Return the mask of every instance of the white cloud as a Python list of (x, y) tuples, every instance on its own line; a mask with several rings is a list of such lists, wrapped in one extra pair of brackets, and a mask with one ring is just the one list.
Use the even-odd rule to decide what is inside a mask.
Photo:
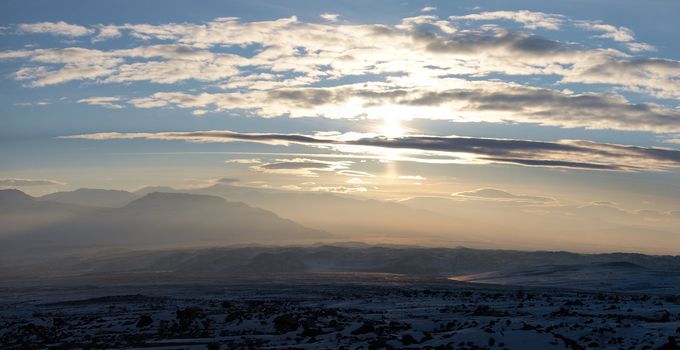
[(426, 6), (421, 9), (421, 12), (431, 12), (436, 10), (438, 8), (431, 6)]
[(163, 100), (158, 99), (151, 97), (147, 97), (149, 98), (137, 98), (129, 100), (128, 102), (134, 106), (138, 108), (147, 108), (145, 109), (152, 108), (163, 107), (168, 105), (168, 102)]
[[(294, 17), (271, 21), (243, 23), (233, 18), (220, 18), (206, 24), (187, 24), (99, 26), (100, 34), (114, 36), (124, 32), (138, 38), (168, 41), (173, 43), (107, 51), (81, 48), (21, 50), (0, 52), (0, 59), (25, 59), (34, 64), (22, 68), (14, 74), (14, 79), (26, 81), (29, 86), (45, 86), (76, 80), (91, 80), (101, 83), (125, 83), (138, 81), (171, 84), (187, 80), (210, 82), (223, 81), (220, 85), (226, 89), (243, 88), (258, 90), (307, 85), (324, 80), (331, 81), (346, 75), (379, 74), (405, 74), (402, 82), (409, 78), (414, 82), (436, 81), (437, 77), (449, 74), (482, 76), (494, 73), (518, 75), (538, 75), (551, 74), (563, 77), (571, 82), (589, 83), (588, 78), (576, 73), (586, 72), (595, 64), (625, 62), (627, 55), (612, 49), (580, 50), (569, 44), (524, 34), (513, 33), (495, 28), (459, 31), (453, 22), (438, 19), (434, 16), (420, 16), (406, 19), (396, 26), (301, 23)], [(520, 21), (531, 27), (548, 27), (557, 25), (561, 19), (558, 15), (518, 11), (514, 12), (492, 12), (463, 16), (467, 18), (506, 18)], [(665, 96), (680, 96), (680, 88), (672, 82), (678, 77), (672, 72), (646, 79), (645, 72), (639, 72), (634, 89), (658, 90)], [(259, 43), (264, 49), (251, 58), (209, 50), (214, 46), (239, 46)], [(245, 67), (260, 67), (266, 71), (250, 75)], [(629, 50), (650, 49), (642, 44), (630, 43)], [(628, 80), (618, 83), (611, 79), (606, 83), (629, 87)], [(590, 26), (601, 25), (584, 22)]]
[(369, 190), (365, 187), (360, 186), (356, 187), (334, 186), (318, 186), (310, 189), (311, 191), (320, 192), (326, 192), (346, 194), (349, 193), (366, 192)]
[(338, 20), (340, 16), (339, 14), (329, 13), (324, 13), (320, 15), (321, 18), (327, 21), (334, 22), (338, 21)]
[(98, 33), (92, 40), (92, 42), (98, 42), (107, 40), (121, 37), (122, 35), (121, 31), (119, 27), (114, 25), (101, 25), (97, 27)]
[(555, 201), (553, 198), (540, 196), (522, 195), (513, 194), (504, 190), (493, 188), (481, 188), (470, 191), (465, 191), (452, 194), (455, 198), (466, 200), (472, 199), (477, 200), (504, 201), (529, 203), (546, 203)]
[(399, 179), (408, 180), (415, 180), (420, 181), (425, 180), (425, 178), (419, 175), (402, 175), (398, 176)]
[(645, 43), (639, 43), (633, 42), (635, 43), (627, 43), (626, 46), (628, 50), (634, 53), (647, 52), (652, 51), (656, 51), (655, 47), (649, 44)]
[(349, 161), (327, 161), (303, 158), (295, 158), (293, 159), (277, 159), (276, 161), (268, 163), (262, 163), (251, 167), (252, 170), (268, 173), (281, 174), (287, 174), (308, 177), (318, 177), (318, 172), (332, 172), (349, 168), (353, 162)]
[(360, 178), (356, 177), (346, 180), (345, 182), (349, 184), (364, 184), (368, 182)]
[(94, 33), (94, 30), (78, 25), (67, 23), (63, 21), (57, 22), (42, 22), (26, 24), (19, 24), (17, 27), (20, 32), (31, 33), (48, 34), (61, 36), (76, 37), (85, 36)]
[(257, 164), (261, 163), (261, 160), (259, 159), (229, 159), (231, 160), (226, 160), (225, 163), (244, 164)]
[(454, 20), (492, 21), (495, 20), (508, 20), (520, 23), (527, 29), (537, 29), (539, 28), (551, 30), (559, 30), (561, 26), (565, 21), (565, 17), (561, 15), (544, 13), (542, 12), (535, 12), (524, 10), (518, 11), (504, 11), (484, 12), (460, 16), (451, 16), (450, 18)]
[(51, 104), (51, 102), (47, 101), (36, 101), (34, 102), (17, 102), (13, 104), (16, 106), (27, 106), (25, 107), (32, 106), (46, 106)]
[(593, 31), (602, 32), (602, 34), (597, 37), (611, 39), (615, 41), (622, 42), (629, 42), (635, 40), (633, 31), (628, 28), (624, 27), (618, 27), (608, 24), (598, 22), (588, 21), (575, 21), (576, 25), (582, 28)]
[(121, 98), (117, 96), (94, 96), (78, 100), (77, 103), (92, 105), (106, 107), (104, 108), (119, 109), (124, 107), (120, 104)]
[[(455, 17), (451, 20), (443, 20), (431, 14), (407, 18), (395, 25), (371, 24), (352, 24), (344, 22), (306, 23), (293, 17), (267, 21), (245, 22), (236, 18), (218, 18), (206, 23), (191, 23), (98, 25), (95, 41), (122, 36), (152, 42), (133, 47), (101, 50), (79, 47), (12, 50), (0, 52), (0, 60), (18, 60), (23, 64), (11, 76), (29, 86), (38, 87), (74, 81), (84, 81), (101, 84), (126, 84), (140, 82), (175, 84), (190, 80), (203, 84), (197, 92), (163, 90), (146, 96), (135, 96), (124, 102), (139, 108), (173, 107), (190, 109), (195, 116), (214, 111), (230, 111), (249, 113), (264, 117), (276, 116), (346, 118), (381, 118), (387, 114), (401, 119), (420, 118), (494, 122), (523, 122), (570, 127), (667, 132), (678, 129), (678, 111), (668, 107), (631, 103), (622, 98), (585, 93), (569, 94), (492, 81), (488, 76), (497, 75), (556, 78), (558, 83), (581, 84), (579, 91), (588, 91), (586, 84), (608, 84), (615, 88), (661, 98), (680, 98), (680, 61), (667, 59), (639, 59), (613, 48), (592, 48), (574, 43), (553, 40), (524, 32), (515, 32), (496, 25), (476, 28), (458, 28), (462, 21), (487, 21), (510, 20), (520, 23), (527, 29), (558, 29), (567, 23), (578, 23), (561, 15), (527, 11), (494, 11)], [(633, 33), (628, 29), (597, 22), (579, 21), (581, 28), (600, 32), (622, 42), (631, 53), (652, 49), (646, 44), (633, 42)], [(225, 48), (251, 45), (261, 48), (246, 56), (225, 52)], [(360, 76), (365, 82), (343, 85), (341, 77)], [(523, 102), (485, 103), (493, 99), (501, 101), (503, 97)], [(313, 83), (327, 87), (312, 88)], [(456, 98), (441, 99), (448, 94)]]

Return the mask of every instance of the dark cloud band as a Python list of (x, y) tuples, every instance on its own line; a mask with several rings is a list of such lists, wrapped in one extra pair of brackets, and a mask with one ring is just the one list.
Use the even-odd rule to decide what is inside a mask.
[[(552, 142), (509, 139), (478, 138), (450, 136), (415, 135), (392, 138), (381, 136), (366, 135), (349, 139), (346, 135), (338, 135), (330, 137), (296, 134), (264, 133), (243, 133), (221, 130), (215, 131), (144, 133), (105, 133), (65, 136), (61, 138), (98, 140), (119, 139), (144, 139), (181, 140), (195, 142), (233, 142), (242, 141), (278, 145), (299, 144), (313, 146), (334, 147), (344, 152), (348, 152), (345, 146), (361, 146), (360, 149), (350, 151), (356, 153), (379, 153), (379, 149), (400, 149), (410, 156), (409, 160), (426, 161), (433, 157), (455, 159), (461, 162), (486, 163), (501, 163), (531, 166), (620, 171), (657, 171), (680, 168), (680, 151), (672, 149), (652, 148), (601, 143), (579, 140), (564, 140)], [(460, 157), (461, 153), (468, 157)]]

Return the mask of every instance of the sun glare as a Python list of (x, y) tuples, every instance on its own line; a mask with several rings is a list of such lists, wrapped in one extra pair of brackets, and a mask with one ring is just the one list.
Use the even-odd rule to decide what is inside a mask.
[(385, 117), (384, 122), (382, 126), (382, 130), (379, 132), (384, 136), (391, 138), (397, 138), (403, 135), (403, 131), (400, 120), (398, 118), (390, 117)]

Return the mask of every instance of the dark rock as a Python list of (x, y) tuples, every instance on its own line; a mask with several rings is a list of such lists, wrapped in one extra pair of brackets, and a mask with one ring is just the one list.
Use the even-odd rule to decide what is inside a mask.
[(362, 334), (371, 333), (375, 332), (375, 328), (373, 324), (371, 322), (365, 321), (361, 326), (353, 331), (352, 332), (353, 335), (357, 335)]
[(152, 324), (153, 323), (153, 319), (148, 315), (142, 315), (139, 319), (136, 325), (137, 328), (143, 328), (148, 326)]
[(281, 334), (286, 333), (297, 330), (300, 325), (298, 319), (289, 314), (284, 314), (279, 316), (274, 319), (274, 326), (277, 332)]

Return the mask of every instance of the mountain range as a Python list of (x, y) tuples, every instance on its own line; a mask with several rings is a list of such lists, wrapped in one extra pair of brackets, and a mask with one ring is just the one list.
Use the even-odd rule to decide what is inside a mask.
[[(243, 203), (227, 201), (219, 197), (193, 194), (152, 192), (117, 208), (106, 208), (56, 202), (44, 198), (36, 199), (16, 190), (2, 190), (0, 194), (0, 206), (3, 224), (0, 233), (0, 252), (4, 259), (16, 259), (65, 254), (102, 249), (151, 247), (156, 248), (204, 246), (253, 243), (288, 243), (332, 237), (329, 233), (308, 228), (263, 209), (251, 207)], [(90, 198), (86, 190), (68, 196), (75, 203), (80, 195)], [(106, 192), (119, 198), (120, 193)], [(52, 198), (61, 198), (55, 194)]]

